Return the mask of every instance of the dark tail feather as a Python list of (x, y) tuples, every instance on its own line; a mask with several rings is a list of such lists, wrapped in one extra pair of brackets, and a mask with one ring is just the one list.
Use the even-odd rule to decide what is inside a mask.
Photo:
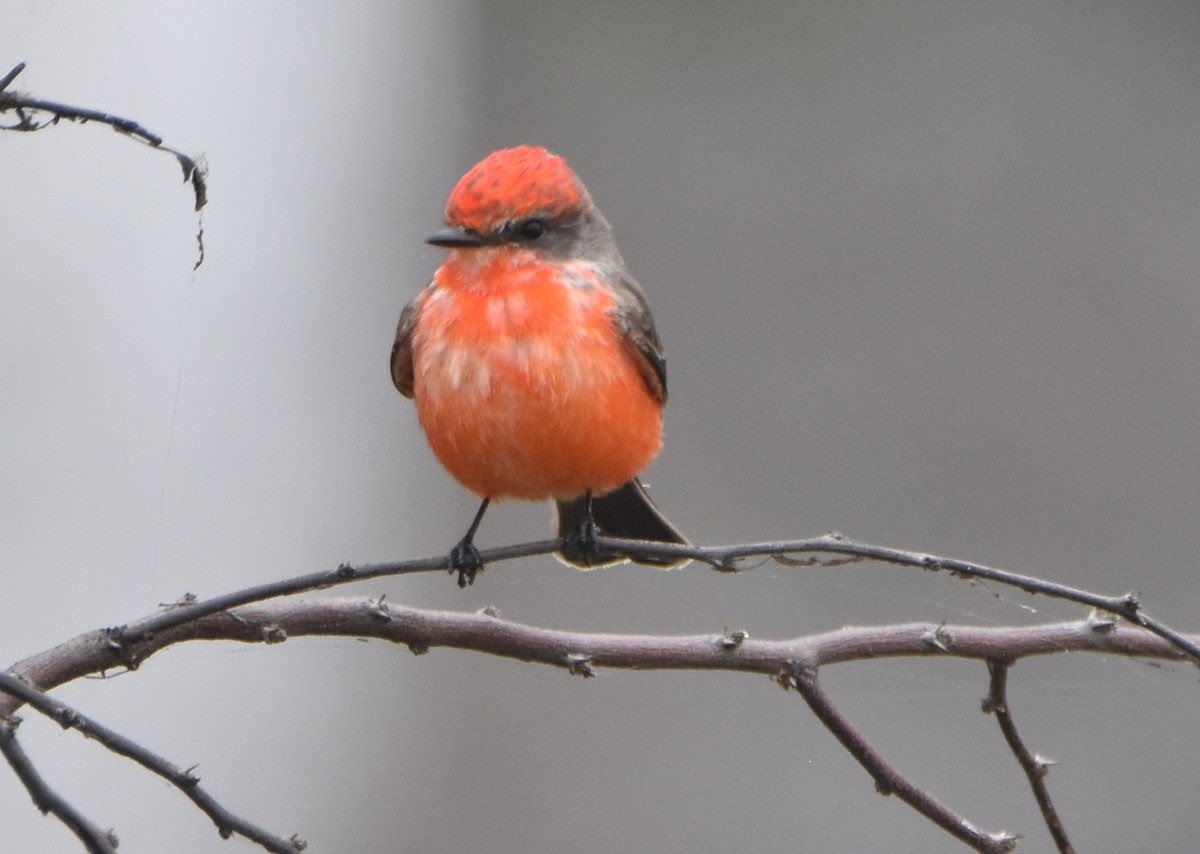
[[(635, 478), (614, 491), (592, 499), (593, 518), (601, 533), (614, 537), (690, 545), (689, 541), (656, 507), (640, 482)], [(556, 502), (556, 528), (558, 536), (565, 537), (577, 531), (584, 515), (585, 497)], [(688, 558), (633, 558), (634, 563), (666, 569), (676, 568), (689, 562)], [(558, 557), (569, 564), (585, 569), (618, 561), (588, 565), (578, 562), (559, 552)]]

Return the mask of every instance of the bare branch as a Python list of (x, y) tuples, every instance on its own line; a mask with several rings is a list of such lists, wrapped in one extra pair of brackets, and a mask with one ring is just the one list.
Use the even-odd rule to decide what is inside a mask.
[(988, 854), (1003, 854), (1014, 850), (1018, 837), (1007, 833), (987, 833), (977, 828), (898, 772), (840, 712), (819, 684), (817, 667), (807, 663), (795, 662), (792, 667), (780, 673), (776, 679), (785, 687), (793, 688), (801, 694), (815, 715), (875, 780), (876, 790), (884, 796), (894, 795), (946, 831), (978, 851)]
[[(18, 125), (9, 126), (5, 129), (27, 132), (36, 131), (62, 120), (77, 121), (81, 123), (92, 121), (109, 125), (115, 130), (153, 147), (171, 151), (163, 146), (163, 141), (160, 136), (144, 128), (137, 122), (100, 111), (48, 101), (32, 97), (24, 93), (4, 91), (25, 68), (25, 63), (20, 63), (0, 80), (0, 112), (14, 111), (19, 119)], [(39, 123), (30, 113), (43, 112), (52, 114), (52, 118)]]
[(740, 564), (748, 558), (770, 557), (785, 565), (810, 566), (812, 561), (796, 561), (789, 556), (796, 554), (828, 553), (933, 571), (945, 570), (956, 576), (988, 580), (1026, 591), (1081, 604), (1113, 614), (1163, 637), (1200, 664), (1200, 644), (1145, 612), (1136, 593), (1106, 596), (1033, 577), (1018, 574), (968, 561), (856, 542), (835, 533), (811, 539), (727, 546), (699, 547), (597, 536), (597, 546), (603, 550), (623, 554), (663, 557), (687, 557), (707, 563), (720, 571), (737, 572)]
[[(1200, 664), (1200, 643), (1151, 617), (1141, 607), (1136, 595), (1106, 596), (967, 561), (855, 542), (836, 533), (814, 538), (723, 546), (690, 546), (597, 536), (597, 545), (604, 552), (633, 556), (684, 557), (703, 562), (722, 572), (735, 572), (750, 558), (769, 558), (785, 565), (805, 567), (844, 566), (846, 559), (827, 561), (815, 558), (823, 554), (838, 554), (853, 560), (870, 560), (931, 571), (946, 570), (956, 577), (985, 579), (1039, 594), (1074, 602), (1117, 615), (1160, 636)], [(336, 569), (285, 579), (201, 601), (192, 601), (112, 631), (110, 641), (115, 644), (135, 644), (144, 637), (194, 619), (247, 604), (368, 579), (421, 572), (450, 570), (449, 556), (436, 557), (353, 566), (345, 563)], [(480, 551), (484, 566), (512, 559), (554, 553), (563, 547), (562, 539), (554, 539)], [(814, 558), (800, 560), (791, 556), (810, 553)]]
[(214, 822), (222, 839), (237, 834), (276, 854), (294, 854), (304, 849), (304, 843), (295, 837), (285, 840), (235, 815), (220, 804), (199, 785), (200, 778), (111, 729), (103, 725), (8, 673), (0, 673), (0, 689), (22, 700), (66, 729), (75, 729), (87, 737), (97, 740), (111, 751), (132, 760), (169, 782), (181, 791)]
[(15, 718), (7, 717), (0, 721), (0, 750), (33, 799), (35, 806), (44, 814), (53, 814), (77, 836), (90, 854), (116, 854), (116, 839), (114, 833), (102, 831), (53, 790), (38, 773), (17, 741), (15, 731), (19, 722)]
[[(1184, 658), (1173, 645), (1140, 629), (1087, 620), (1020, 627), (949, 626), (922, 623), (880, 627), (853, 627), (787, 640), (765, 640), (720, 632), (678, 637), (569, 632), (519, 624), (486, 612), (466, 613), (417, 609), (370, 598), (335, 598), (315, 600), (292, 599), (243, 607), (227, 613), (209, 614), (150, 633), (138, 631), (136, 642), (127, 634), (122, 644), (114, 644), (111, 629), (94, 630), (16, 663), (9, 671), (46, 691), (75, 679), (121, 667), (136, 668), (151, 655), (176, 643), (199, 640), (222, 640), (270, 644), (301, 636), (335, 636), (376, 638), (406, 645), (417, 654), (438, 646), (465, 649), (571, 669), (582, 657), (591, 668), (732, 670), (775, 676), (791, 662), (802, 660), (817, 666), (885, 657), (943, 656), (989, 660), (1085, 651), (1171, 660)], [(0, 693), (0, 715), (13, 714), (23, 703)], [(155, 616), (129, 624), (132, 628), (147, 625)]]
[[(202, 601), (187, 596), (174, 607), (113, 630), (110, 635), (111, 642), (117, 644), (135, 644), (143, 638), (206, 615), (218, 613), (240, 606), (288, 595), (329, 588), (363, 580), (432, 571), (452, 572), (449, 555), (435, 557), (352, 566), (345, 563), (334, 569), (271, 582)], [(554, 539), (491, 549), (479, 552), (485, 564), (526, 557), (550, 554), (561, 548), (562, 540)]]
[[(798, 661), (812, 668), (860, 659), (903, 656), (946, 656), (998, 661), (1070, 651), (1088, 651), (1173, 660), (1184, 657), (1174, 645), (1143, 630), (1092, 618), (1075, 622), (1004, 628), (916, 624), (871, 628), (855, 627), (789, 640), (757, 640), (740, 631), (678, 637), (584, 633), (550, 630), (507, 621), (487, 611), (471, 614), (415, 609), (363, 597), (315, 600), (289, 599), (200, 615), (203, 604), (183, 604), (130, 624), (116, 643), (113, 630), (96, 630), (17, 663), (8, 672), (47, 690), (77, 678), (122, 666), (134, 668), (154, 653), (177, 643), (198, 640), (223, 640), (270, 644), (301, 636), (339, 636), (378, 638), (406, 645), (416, 654), (437, 646), (471, 650), (559, 667), (574, 675), (593, 676), (599, 668), (731, 670), (770, 675), (795, 674)], [(903, 779), (876, 762), (871, 773), (960, 838), (969, 838), (984, 851), (1001, 851), (1011, 836), (984, 834), (940, 805), (933, 796), (897, 782)], [(362, 570), (369, 575), (447, 567), (446, 559), (375, 565)], [(846, 725), (828, 713), (828, 700), (809, 691), (805, 698), (826, 710), (822, 720), (845, 742)], [(0, 694), (0, 715), (10, 715), (22, 705), (21, 698)], [(339, 583), (359, 576), (346, 568), (333, 572)], [(513, 548), (554, 549), (555, 542)], [(174, 617), (172, 625), (157, 623), (165, 614)], [(248, 598), (250, 591), (219, 598)], [(254, 590), (276, 589), (279, 585), (265, 585)], [(304, 578), (329, 578), (324, 573)]]
[(983, 703), (983, 712), (994, 714), (1007, 743), (1026, 775), (1047, 826), (1061, 854), (1074, 854), (1075, 850), (1071, 844), (1045, 784), (1046, 774), (1053, 763), (1043, 757), (1032, 754), (1025, 745), (1018, 732), (1012, 715), (1007, 694), (1008, 673), (1012, 663), (1010, 660), (993, 660), (987, 662), (991, 674), (989, 692)]
[[(893, 792), (954, 835), (985, 852), (1009, 851), (1015, 836), (984, 833), (898, 774), (843, 719), (813, 679), (801, 679), (797, 661), (814, 672), (819, 666), (862, 658), (944, 655), (1010, 662), (1022, 657), (1079, 649), (1177, 660), (1200, 649), (1197, 639), (1147, 622), (1134, 596), (1106, 597), (968, 562), (852, 542), (836, 534), (811, 539), (719, 547), (693, 547), (599, 538), (602, 550), (618, 553), (692, 557), (723, 571), (737, 571), (748, 558), (770, 558), (787, 565), (823, 567), (867, 560), (925, 569), (945, 569), (960, 577), (985, 579), (1085, 604), (1122, 616), (1150, 630), (1126, 627), (1094, 613), (1083, 621), (1018, 628), (951, 627), (924, 624), (875, 628), (854, 628), (784, 641), (751, 640), (744, 632), (674, 638), (562, 632), (511, 623), (494, 615), (428, 611), (387, 604), (378, 599), (289, 600), (269, 603), (264, 600), (368, 579), (451, 568), (448, 556), (337, 568), (249, 588), (202, 601), (189, 596), (165, 610), (117, 628), (91, 632), (18, 663), (10, 671), (47, 690), (81, 676), (123, 666), (135, 670), (149, 655), (176, 643), (194, 640), (229, 640), (273, 644), (302, 634), (374, 637), (405, 644), (419, 654), (434, 646), (454, 647), (559, 666), (576, 675), (593, 676), (599, 668), (725, 669), (762, 673), (777, 679), (788, 673), (822, 721), (872, 774), (884, 792)], [(487, 564), (558, 551), (563, 541), (549, 540), (483, 551), (480, 556)], [(21, 699), (0, 695), (0, 715), (12, 714), (21, 704)]]
[[(91, 122), (106, 124), (118, 132), (152, 148), (166, 152), (175, 157), (183, 172), (183, 181), (191, 183), (194, 196), (194, 210), (199, 213), (207, 204), (207, 168), (202, 156), (195, 158), (164, 144), (162, 137), (145, 128), (138, 122), (104, 112), (36, 98), (22, 92), (8, 91), (8, 87), (26, 67), (22, 61), (0, 79), (0, 114), (14, 113), (16, 124), (0, 125), (0, 129), (21, 132), (34, 132), (56, 124), (62, 120), (84, 123)], [(194, 268), (198, 268), (204, 261), (203, 225), (197, 231), (198, 256)], [(38, 120), (38, 113), (48, 114), (51, 118)]]
[(0, 92), (3, 92), (11, 83), (26, 67), (26, 63), (20, 62), (0, 79)]
[[(853, 729), (818, 686), (815, 673), (820, 666), (859, 657), (910, 655), (952, 655), (1010, 662), (1024, 656), (1090, 648), (1160, 658), (1200, 660), (1200, 643), (1147, 616), (1134, 594), (1112, 598), (966, 561), (854, 542), (836, 533), (812, 539), (709, 547), (686, 546), (599, 537), (597, 545), (606, 554), (693, 558), (723, 572), (738, 572), (750, 558), (771, 559), (788, 566), (828, 568), (868, 560), (927, 570), (947, 570), (954, 576), (1006, 584), (1019, 589), (1092, 606), (1094, 612), (1081, 622), (1032, 627), (989, 629), (922, 625), (847, 630), (789, 641), (752, 641), (743, 633), (686, 638), (578, 634), (552, 631), (506, 622), (490, 614), (467, 615), (402, 608), (374, 600), (291, 601), (264, 605), (265, 600), (372, 578), (451, 569), (449, 556), (354, 566), (343, 564), (335, 569), (265, 584), (199, 602), (189, 595), (170, 608), (116, 629), (90, 633), (18, 664), (14, 669), (46, 687), (116, 666), (134, 669), (152, 653), (179, 641), (221, 639), (271, 643), (306, 634), (378, 637), (406, 644), (417, 653), (439, 644), (556, 665), (575, 675), (594, 676), (597, 667), (728, 669), (783, 675), (803, 694), (813, 711), (875, 779), (880, 791), (896, 795), (953, 835), (983, 852), (1011, 851), (1018, 837), (1005, 833), (986, 834), (899, 774)], [(479, 557), (487, 564), (559, 551), (562, 540), (549, 540), (483, 551)], [(1034, 788), (1051, 829), (1057, 821), (1045, 790)], [(1097, 618), (1097, 611), (1121, 617), (1148, 631), (1119, 627), (1114, 619)]]

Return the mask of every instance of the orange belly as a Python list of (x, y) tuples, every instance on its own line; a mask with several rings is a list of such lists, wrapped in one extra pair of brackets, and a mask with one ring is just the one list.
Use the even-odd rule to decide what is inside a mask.
[[(424, 297), (413, 336), (414, 396), (421, 425), (436, 457), (461, 484), (482, 498), (569, 499), (590, 490), (600, 495), (620, 486), (645, 469), (661, 447), (661, 408), (608, 315), (613, 300), (606, 290), (578, 277), (573, 285), (548, 274), (539, 266), (511, 270), (504, 288), (462, 287), (480, 273), (477, 262), (468, 280), (448, 262)], [(496, 257), (491, 262), (511, 264), (511, 259)]]

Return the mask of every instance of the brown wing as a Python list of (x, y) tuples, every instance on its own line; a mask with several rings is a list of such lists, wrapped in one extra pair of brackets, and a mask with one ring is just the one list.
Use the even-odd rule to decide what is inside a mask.
[(419, 295), (406, 305), (401, 314), (391, 355), (391, 371), (393, 382), (400, 393), (407, 398), (413, 398), (413, 369), (412, 336), (416, 318)]
[(625, 272), (616, 285), (617, 303), (614, 312), (614, 319), (621, 333), (623, 342), (634, 357), (650, 390), (660, 402), (665, 404), (667, 398), (666, 363), (662, 345), (654, 325), (653, 317), (641, 286)]

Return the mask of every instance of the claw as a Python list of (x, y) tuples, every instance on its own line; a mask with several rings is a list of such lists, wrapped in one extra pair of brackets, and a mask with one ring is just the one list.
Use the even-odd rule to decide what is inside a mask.
[(463, 588), (473, 583), (477, 573), (483, 569), (483, 563), (478, 549), (469, 538), (465, 538), (454, 546), (450, 553), (450, 574), (458, 573), (458, 587)]
[(562, 549), (562, 553), (583, 566), (589, 567), (601, 562), (596, 540), (598, 529), (592, 517), (588, 514), (580, 522), (577, 528), (567, 536)]
[(476, 576), (484, 567), (479, 551), (472, 541), (489, 504), (489, 499), (485, 498), (482, 503), (465, 535), (452, 549), (449, 556), (450, 566), (449, 570), (450, 574), (458, 573), (458, 587), (463, 588), (473, 583)]
[(601, 566), (608, 564), (613, 558), (611, 554), (601, 552), (597, 540), (600, 530), (594, 519), (592, 508), (592, 496), (589, 490), (585, 498), (584, 512), (577, 527), (565, 537), (563, 546), (560, 553), (571, 562), (584, 567)]

